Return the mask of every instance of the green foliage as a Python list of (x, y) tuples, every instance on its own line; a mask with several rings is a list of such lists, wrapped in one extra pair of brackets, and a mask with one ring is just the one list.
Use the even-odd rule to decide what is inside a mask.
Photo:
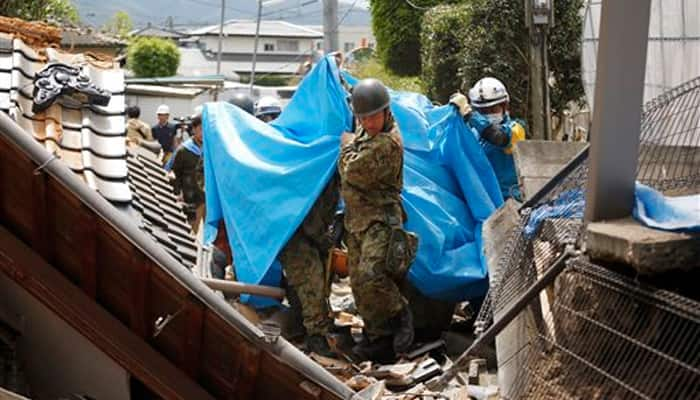
[(69, 0), (2, 0), (0, 3), (0, 15), (11, 17), (15, 17), (30, 21), (43, 21), (55, 23), (68, 23), (77, 24), (79, 21), (79, 16), (76, 6)]
[[(525, 23), (524, 4), (523, 0), (471, 0), (463, 5), (434, 8), (426, 16), (421, 37), (423, 49), (423, 78), (430, 94), (433, 98), (444, 102), (449, 95), (458, 90), (465, 91), (483, 76), (494, 76), (505, 83), (511, 96), (511, 110), (514, 115), (530, 119), (529, 110), (529, 92), (528, 29)], [(583, 0), (556, 0), (555, 5), (555, 27), (550, 30), (548, 37), (548, 54), (550, 74), (554, 79), (554, 85), (550, 89), (552, 113), (561, 113), (569, 101), (582, 101), (584, 92), (581, 80), (581, 68), (580, 63), (582, 20), (580, 13)]]
[(133, 30), (133, 23), (131, 18), (127, 12), (121, 11), (117, 11), (110, 19), (102, 28), (103, 32), (109, 33), (122, 39), (126, 38), (131, 30)]
[(423, 83), (419, 77), (401, 76), (395, 74), (384, 67), (378, 59), (373, 57), (363, 62), (359, 62), (349, 67), (349, 71), (355, 76), (361, 79), (366, 78), (374, 78), (378, 79), (391, 89), (405, 91), (424, 93), (424, 87)]
[(180, 59), (180, 54), (174, 42), (166, 39), (147, 37), (141, 37), (131, 41), (127, 49), (127, 54), (128, 66), (134, 73), (136, 77), (166, 77), (175, 75), (179, 65)]
[(465, 45), (463, 38), (464, 30), (455, 28), (469, 25), (472, 12), (471, 4), (451, 6), (437, 6), (425, 13), (423, 20), (423, 27), (421, 31), (421, 45), (422, 78), (427, 90), (428, 97), (444, 104), (459, 86), (455, 77), (459, 74), (460, 56), (464, 49)]

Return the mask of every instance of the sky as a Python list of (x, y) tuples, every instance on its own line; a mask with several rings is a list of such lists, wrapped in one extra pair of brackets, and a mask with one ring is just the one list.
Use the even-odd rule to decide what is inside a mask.
[[(125, 11), (130, 15), (136, 28), (143, 27), (149, 22), (155, 25), (163, 25), (168, 17), (172, 17), (175, 25), (203, 25), (219, 23), (221, 0), (122, 0), (118, 1), (90, 0), (72, 0), (77, 6), (83, 22), (95, 26), (101, 26), (113, 15), (118, 11)], [(294, 23), (310, 25), (322, 25), (322, 0), (266, 0), (272, 3), (263, 8), (263, 19), (281, 19)], [(345, 25), (369, 25), (368, 0), (339, 0), (339, 10), (338, 15)], [(255, 19), (257, 11), (257, 0), (226, 0), (225, 19)]]

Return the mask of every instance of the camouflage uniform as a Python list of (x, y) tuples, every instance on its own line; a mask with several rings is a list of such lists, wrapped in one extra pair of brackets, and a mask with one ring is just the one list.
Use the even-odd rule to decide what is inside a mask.
[(339, 199), (338, 178), (334, 175), (321, 194), (300, 226), (285, 246), (279, 256), (287, 281), (298, 298), (301, 308), (303, 323), (308, 335), (326, 335), (332, 325), (329, 315), (326, 292), (325, 264), (332, 242), (329, 232), (329, 226), (333, 223), (333, 219)]
[(401, 228), (405, 217), (400, 196), (402, 188), (403, 162), (403, 152), (399, 130), (394, 126), (390, 132), (383, 132), (373, 137), (362, 130), (352, 142), (342, 146), (338, 167), (341, 178), (341, 193), (346, 205), (345, 216), (346, 240), (352, 290), (358, 310), (365, 323), (365, 332), (371, 340), (393, 334), (390, 322), (408, 304), (399, 289), (415, 253), (418, 239)]

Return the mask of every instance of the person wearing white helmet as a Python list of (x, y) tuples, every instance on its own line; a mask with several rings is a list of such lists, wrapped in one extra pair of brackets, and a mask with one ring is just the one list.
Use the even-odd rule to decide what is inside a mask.
[(157, 116), (157, 122), (151, 129), (153, 136), (160, 144), (164, 153), (163, 158), (163, 163), (165, 164), (171, 156), (174, 149), (174, 140), (177, 128), (175, 124), (169, 122), (170, 114), (169, 106), (163, 104), (158, 107), (156, 112)]
[(509, 107), (510, 97), (504, 84), (498, 79), (491, 77), (485, 77), (475, 83), (468, 93), (469, 99), (461, 93), (454, 94), (450, 99), (450, 103), (456, 107), (467, 123), (475, 132), (495, 172), (504, 199), (511, 198), (522, 201), (512, 153), (514, 144), (526, 138), (525, 130), (522, 125), (509, 116)]
[(282, 110), (281, 103), (276, 97), (266, 96), (261, 98), (256, 102), (255, 107), (255, 116), (264, 122), (268, 123), (274, 120), (281, 114)]

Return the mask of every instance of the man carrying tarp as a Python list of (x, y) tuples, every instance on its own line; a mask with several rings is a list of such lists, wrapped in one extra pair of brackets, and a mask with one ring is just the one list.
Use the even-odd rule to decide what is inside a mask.
[[(513, 155), (513, 148), (515, 143), (525, 139), (525, 131), (522, 125), (510, 117), (508, 110), (509, 100), (509, 95), (504, 85), (500, 80), (490, 77), (485, 77), (478, 81), (469, 91), (469, 102), (462, 93), (457, 93), (450, 98), (450, 102), (457, 107), (467, 123), (477, 132), (480, 142), (489, 161), (495, 172), (504, 199), (511, 198), (521, 201), (521, 197)], [(472, 108), (476, 111), (472, 113)]]
[(351, 99), (352, 108), (361, 125), (358, 135), (344, 134), (341, 140), (341, 151), (338, 166), (341, 181), (341, 193), (345, 203), (345, 224), (351, 285), (358, 311), (364, 322), (365, 340), (354, 347), (353, 351), (358, 358), (380, 361), (391, 359), (396, 354), (406, 353), (415, 338), (412, 317), (407, 301), (400, 292), (400, 287), (417, 250), (417, 237), (402, 228), (406, 218), (401, 199), (403, 180), (403, 148), (401, 136), (390, 109), (390, 97), (387, 89), (379, 80), (365, 78), (354, 86)]

